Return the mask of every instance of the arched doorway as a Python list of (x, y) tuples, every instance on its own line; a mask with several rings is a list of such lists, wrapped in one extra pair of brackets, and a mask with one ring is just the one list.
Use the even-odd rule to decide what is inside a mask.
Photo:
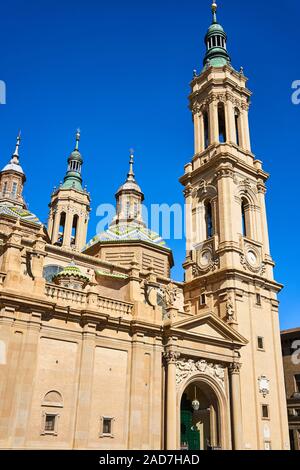
[(182, 394), (180, 408), (180, 443), (181, 449), (192, 450), (210, 450), (220, 448), (221, 439), (220, 432), (220, 412), (218, 399), (210, 384), (197, 380), (188, 385)]

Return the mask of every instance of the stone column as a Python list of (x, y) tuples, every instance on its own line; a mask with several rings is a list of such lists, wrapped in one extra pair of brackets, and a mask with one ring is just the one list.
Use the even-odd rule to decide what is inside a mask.
[(83, 332), (81, 352), (81, 358), (79, 382), (76, 410), (76, 417), (74, 437), (74, 449), (85, 449), (88, 447), (89, 429), (89, 422), (92, 393), (92, 389), (94, 370), (94, 359), (96, 343), (96, 324), (88, 323), (83, 326)]
[(265, 184), (262, 184), (258, 185), (258, 194), (260, 205), (261, 223), (262, 239), (264, 246), (264, 251), (266, 255), (270, 255), (270, 248), (268, 230), (268, 226), (266, 210), (265, 197), (266, 189), (264, 185)]
[(188, 184), (185, 189), (184, 193), (185, 197), (185, 218), (186, 240), (186, 249), (187, 255), (192, 249), (192, 247), (194, 239), (194, 235), (193, 233), (194, 229), (192, 221), (192, 207), (193, 201), (192, 192), (192, 188), (191, 184)]
[(226, 129), (226, 133), (227, 141), (233, 143), (237, 144), (236, 139), (235, 123), (234, 114), (234, 109), (232, 101), (228, 100), (227, 99), (225, 106)]
[(32, 255), (31, 267), (32, 273), (34, 277), (34, 291), (38, 294), (43, 295), (45, 287), (45, 280), (43, 276), (44, 261), (46, 256), (45, 247), (46, 243), (43, 239), (43, 229), (41, 228), (40, 232), (37, 237), (37, 239), (34, 244)]
[(20, 233), (19, 228), (19, 221), (17, 221), (15, 226), (6, 243), (4, 246), (5, 252), (4, 250), (3, 258), (2, 271), (7, 273), (4, 281), (3, 285), (11, 289), (19, 290), (20, 283), (22, 282), (23, 276), (21, 270), (21, 252), (23, 251), (21, 231)]
[(248, 107), (245, 103), (241, 112), (241, 119), (242, 141), (242, 145), (244, 149), (251, 152), (250, 133), (249, 128), (248, 111)]
[(195, 154), (200, 153), (200, 137), (199, 114), (196, 112), (195, 112), (193, 117), (194, 123), (194, 148)]
[(38, 358), (38, 353), (40, 334), (42, 323), (42, 316), (40, 312), (32, 311), (30, 315), (30, 319), (27, 323), (27, 329), (24, 340), (24, 344), (21, 352), (20, 361), (20, 366), (15, 388), (14, 393), (16, 401), (15, 404), (16, 404), (11, 441), (13, 448), (25, 448), (25, 445), (29, 428), (29, 424), (31, 417), (31, 409), (33, 390), (33, 386), (35, 378)]
[(70, 207), (68, 207), (66, 213), (65, 225), (64, 229), (63, 242), (63, 246), (65, 247), (69, 247), (71, 246), (71, 242), (72, 228), (74, 214), (70, 211)]
[(209, 144), (215, 144), (219, 143), (219, 133), (218, 112), (218, 102), (214, 99), (209, 105)]
[(51, 228), (49, 224), (48, 231), (48, 233), (52, 243), (56, 243), (58, 239), (59, 228), (60, 224), (61, 212), (60, 212), (55, 209), (53, 211), (53, 221), (52, 226)]
[(235, 362), (230, 365), (229, 370), (230, 387), (231, 403), (231, 418), (232, 438), (233, 450), (243, 450), (243, 435), (242, 418), (241, 399), (240, 376), (240, 371), (241, 363)]
[(177, 437), (177, 402), (176, 379), (176, 362), (180, 355), (180, 354), (174, 351), (170, 350), (164, 353), (164, 357), (166, 364), (167, 381), (166, 400), (166, 450), (175, 450), (178, 448)]

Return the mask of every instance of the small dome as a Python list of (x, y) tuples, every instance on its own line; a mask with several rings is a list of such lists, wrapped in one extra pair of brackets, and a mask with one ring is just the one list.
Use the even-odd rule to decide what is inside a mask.
[(222, 26), (218, 23), (213, 23), (209, 28), (207, 32), (207, 36), (209, 36), (216, 33), (221, 33), (225, 34), (225, 32)]
[(2, 172), (7, 171), (14, 171), (19, 173), (23, 175), (24, 175), (24, 172), (22, 168), (19, 164), (13, 163), (8, 163), (2, 170)]
[(73, 264), (71, 264), (67, 266), (54, 277), (58, 278), (65, 277), (70, 277), (72, 276), (84, 279), (88, 281), (90, 279), (82, 273), (79, 267)]
[(69, 158), (69, 162), (71, 160), (76, 160), (82, 162), (83, 162), (83, 159), (81, 153), (77, 150), (76, 149), (70, 154)]
[(118, 189), (117, 194), (122, 191), (125, 190), (134, 190), (138, 192), (142, 193), (140, 186), (134, 181), (127, 181)]
[(169, 249), (164, 241), (160, 235), (139, 224), (133, 223), (124, 224), (120, 224), (112, 225), (105, 231), (96, 236), (88, 243), (84, 249), (85, 250), (89, 248), (99, 242), (104, 243), (120, 243), (130, 241), (143, 241)]
[(40, 225), (42, 225), (38, 218), (32, 213), (26, 209), (23, 208), (18, 206), (10, 205), (2, 203), (1, 205), (0, 203), (0, 215), (5, 215), (12, 216), (19, 219), (30, 222)]

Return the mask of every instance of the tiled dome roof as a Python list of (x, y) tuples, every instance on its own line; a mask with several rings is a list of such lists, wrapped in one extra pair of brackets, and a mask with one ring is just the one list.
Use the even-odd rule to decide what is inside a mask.
[(107, 230), (97, 235), (91, 240), (89, 242), (84, 249), (85, 250), (99, 242), (104, 243), (134, 241), (143, 241), (169, 249), (166, 245), (165, 241), (156, 233), (139, 224), (118, 224), (110, 226)]
[(19, 218), (22, 220), (31, 222), (40, 225), (42, 225), (38, 218), (32, 213), (26, 209), (21, 208), (23, 207), (14, 206), (10, 205), (0, 204), (0, 215), (2, 214), (11, 216)]

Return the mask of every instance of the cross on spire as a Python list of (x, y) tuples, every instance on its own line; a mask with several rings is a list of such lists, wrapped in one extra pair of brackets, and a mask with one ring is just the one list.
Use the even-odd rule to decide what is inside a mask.
[(134, 176), (135, 176), (133, 169), (134, 161), (134, 150), (132, 147), (130, 150), (129, 170), (127, 177), (127, 180), (134, 180)]
[(76, 132), (76, 139), (75, 150), (78, 150), (79, 148), (79, 144), (81, 133), (80, 129), (78, 128)]
[(21, 132), (20, 129), (16, 140), (16, 145), (15, 150), (13, 154), (13, 156), (19, 157), (19, 148), (21, 140)]

